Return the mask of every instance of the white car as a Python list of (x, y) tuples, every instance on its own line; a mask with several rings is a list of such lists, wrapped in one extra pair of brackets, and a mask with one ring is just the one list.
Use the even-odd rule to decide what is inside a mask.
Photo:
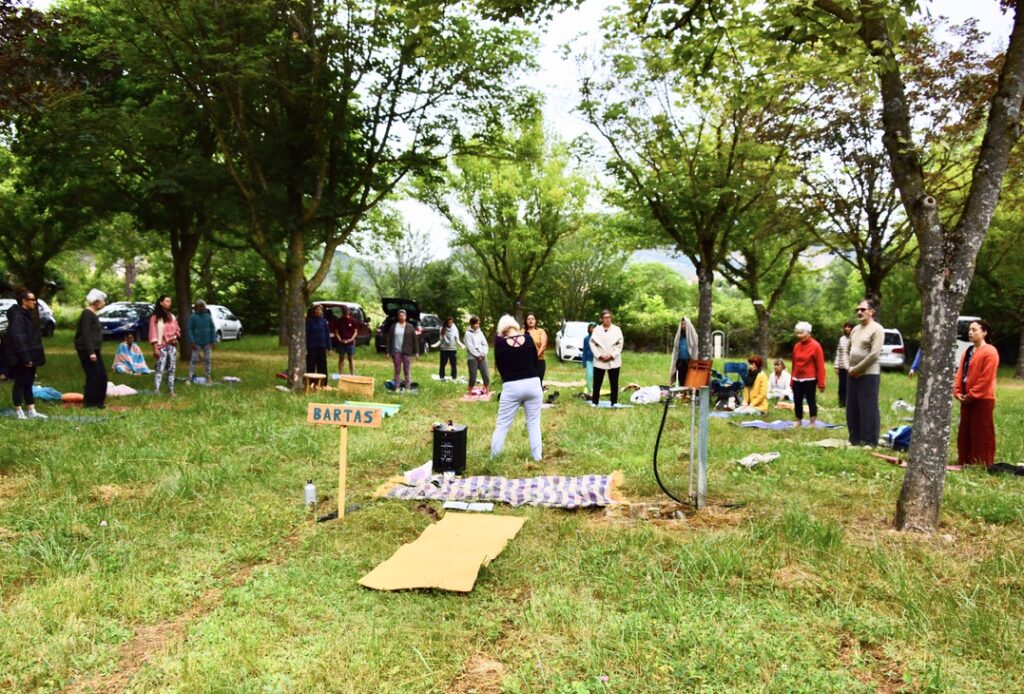
[(902, 370), (905, 363), (905, 349), (902, 335), (898, 329), (886, 328), (884, 331), (884, 340), (879, 359), (879, 364), (881, 368), (889, 368)]
[(562, 361), (582, 361), (583, 341), (588, 333), (588, 323), (584, 321), (566, 321), (556, 334), (555, 343), (556, 355)]
[[(43, 337), (48, 337), (53, 335), (56, 324), (55, 318), (52, 309), (40, 298), (37, 302), (37, 308), (39, 316), (41, 333)], [(17, 303), (14, 299), (0, 299), (0, 335), (5, 334), (7, 330), (7, 312), (11, 307)]]
[(235, 339), (236, 340), (241, 339), (242, 335), (242, 323), (233, 313), (224, 306), (216, 305), (206, 305), (212, 315), (216, 333), (216, 341)]

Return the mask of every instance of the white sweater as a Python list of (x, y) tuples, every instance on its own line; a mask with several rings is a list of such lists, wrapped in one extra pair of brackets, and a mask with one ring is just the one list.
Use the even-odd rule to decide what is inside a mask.
[[(607, 330), (601, 325), (597, 326), (591, 335), (590, 346), (595, 358), (593, 367), (605, 370), (621, 367), (621, 355), (624, 344), (624, 337), (620, 328), (613, 324)], [(603, 355), (608, 355), (613, 358), (609, 361), (599, 359)]]
[(478, 327), (477, 329), (467, 329), (465, 336), (465, 343), (470, 355), (479, 359), (487, 357), (489, 346), (487, 338)]

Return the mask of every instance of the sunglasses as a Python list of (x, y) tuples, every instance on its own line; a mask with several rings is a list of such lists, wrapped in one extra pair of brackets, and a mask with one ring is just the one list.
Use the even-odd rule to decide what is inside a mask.
[(867, 307), (859, 307), (855, 309), (857, 313), (858, 312), (861, 312), (869, 310), (871, 310)]

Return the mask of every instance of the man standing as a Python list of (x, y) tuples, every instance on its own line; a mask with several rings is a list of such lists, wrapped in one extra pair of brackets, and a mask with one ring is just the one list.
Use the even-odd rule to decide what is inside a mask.
[(845, 321), (843, 328), (843, 334), (839, 339), (834, 361), (835, 370), (837, 374), (838, 384), (838, 397), (840, 407), (845, 407), (846, 402), (849, 361), (849, 336), (855, 324), (851, 321)]
[(38, 327), (37, 299), (33, 292), (22, 290), (17, 295), (17, 302), (7, 310), (8, 327), (4, 343), (6, 361), (13, 384), (12, 399), (15, 410), (15, 416), (19, 419), (46, 419), (47, 415), (38, 412), (35, 407), (32, 390), (37, 368), (45, 364), (45, 355), (40, 331)]
[(339, 374), (343, 372), (343, 366), (346, 355), (350, 374), (354, 376), (354, 362), (355, 342), (358, 330), (358, 323), (352, 315), (349, 307), (342, 305), (341, 310), (341, 315), (333, 321), (332, 330), (333, 338), (337, 343), (337, 350), (339, 355), (338, 366)]
[(880, 428), (879, 396), (880, 374), (879, 358), (884, 340), (884, 328), (873, 319), (876, 311), (874, 304), (867, 298), (858, 303), (856, 310), (860, 323), (851, 330), (850, 337), (846, 414), (850, 445), (877, 446)]
[(203, 299), (199, 299), (195, 303), (188, 322), (188, 333), (191, 346), (191, 354), (188, 374), (190, 383), (195, 383), (195, 369), (198, 361), (202, 356), (205, 370), (206, 384), (210, 385), (212, 381), (212, 350), (216, 337), (216, 331), (212, 315)]

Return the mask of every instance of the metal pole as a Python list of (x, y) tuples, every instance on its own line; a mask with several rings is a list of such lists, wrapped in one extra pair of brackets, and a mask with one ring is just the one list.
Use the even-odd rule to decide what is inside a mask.
[(700, 410), (697, 485), (696, 506), (698, 510), (702, 509), (705, 505), (707, 489), (708, 455), (708, 437), (710, 406), (710, 388), (706, 386), (700, 389)]
[(691, 415), (690, 443), (689, 464), (689, 480), (688, 497), (692, 503), (695, 499), (696, 491), (695, 448), (696, 450), (696, 405), (697, 393), (696, 389), (691, 388), (687, 391), (690, 397)]

